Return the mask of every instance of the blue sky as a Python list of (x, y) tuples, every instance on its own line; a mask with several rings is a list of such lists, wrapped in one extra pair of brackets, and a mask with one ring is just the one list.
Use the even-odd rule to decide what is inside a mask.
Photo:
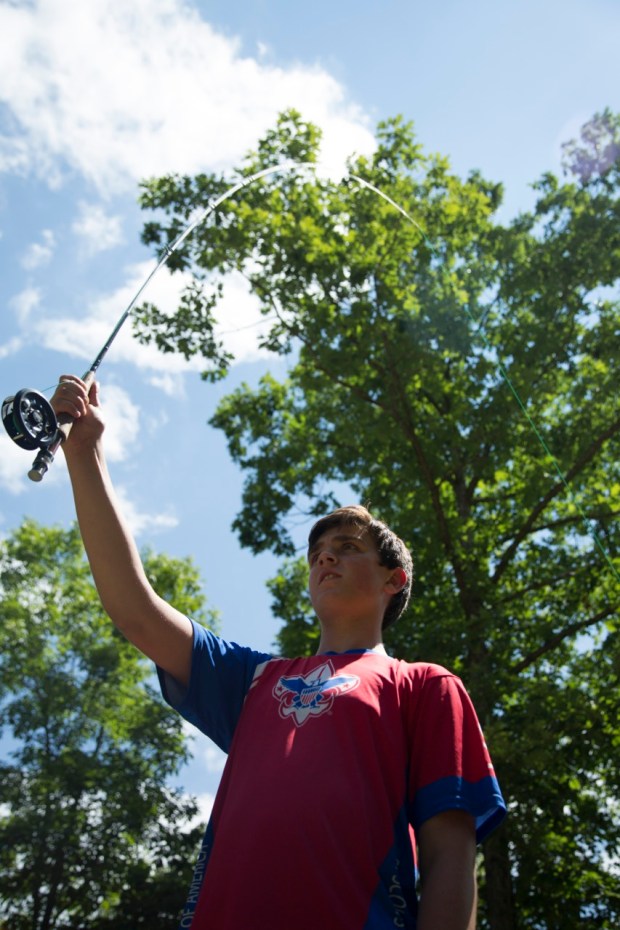
[[(376, 121), (400, 113), (413, 121), (424, 148), (446, 154), (460, 174), (475, 168), (506, 185), (503, 219), (532, 204), (531, 184), (545, 170), (559, 171), (561, 147), (593, 113), (607, 106), (620, 111), (620, 6), (616, 0), (444, 0), (441, 5), (403, 0), (295, 3), (282, 0), (187, 2), (173, 0), (35, 0), (0, 2), (0, 290), (0, 390), (3, 398), (23, 387), (47, 389), (62, 372), (84, 372), (153, 264), (153, 255), (138, 242), (143, 218), (136, 204), (138, 182), (147, 175), (232, 168), (285, 107), (293, 106), (324, 128), (324, 160), (334, 172), (349, 153), (371, 151)], [(139, 543), (176, 555), (191, 555), (201, 570), (209, 603), (222, 612), (222, 635), (260, 649), (270, 649), (277, 628), (263, 583), (277, 568), (270, 555), (255, 557), (240, 549), (229, 527), (239, 508), (243, 477), (229, 461), (223, 437), (205, 424), (220, 398), (243, 379), (252, 383), (268, 368), (281, 376), (283, 364), (257, 350), (257, 311), (240, 281), (228, 281), (219, 323), (240, 359), (226, 383), (210, 387), (199, 380), (196, 366), (137, 345), (126, 325), (99, 372), (109, 422), (108, 447), (111, 469)], [(74, 514), (62, 455), (41, 486), (25, 478), (32, 458), (0, 435), (0, 534), (6, 535), (28, 515), (44, 523), (68, 523)], [(201, 741), (182, 781), (209, 806), (222, 760)], [(145, 296), (172, 309), (180, 284), (163, 271)]]

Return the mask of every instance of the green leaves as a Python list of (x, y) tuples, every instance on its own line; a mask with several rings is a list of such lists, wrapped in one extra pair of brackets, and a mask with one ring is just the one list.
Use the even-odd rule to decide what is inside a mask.
[[(11, 737), (14, 748), (0, 766), (0, 912), (15, 929), (90, 926), (98, 914), (118, 914), (113, 901), (120, 901), (131, 875), (141, 868), (153, 882), (155, 871), (148, 850), (157, 847), (160, 818), (166, 818), (179, 830), (196, 809), (165, 785), (188, 756), (179, 718), (158, 699), (149, 683), (152, 667), (114, 628), (102, 610), (90, 576), (77, 529), (44, 528), (28, 520), (3, 543), (0, 550), (0, 724)], [(206, 616), (197, 570), (189, 563), (148, 554), (144, 564), (158, 592), (198, 619)], [(176, 903), (165, 925), (172, 926), (189, 878), (187, 869), (176, 878)]]
[(224, 350), (222, 342), (215, 336), (214, 329), (215, 320), (212, 311), (222, 293), (222, 285), (218, 282), (209, 296), (205, 295), (203, 287), (196, 282), (191, 282), (183, 292), (180, 305), (176, 313), (172, 315), (163, 314), (154, 304), (145, 303), (134, 312), (134, 323), (139, 341), (143, 344), (155, 343), (158, 349), (164, 353), (179, 352), (188, 360), (196, 355), (200, 355), (209, 362), (202, 374), (203, 381), (215, 382), (225, 376), (233, 356)]

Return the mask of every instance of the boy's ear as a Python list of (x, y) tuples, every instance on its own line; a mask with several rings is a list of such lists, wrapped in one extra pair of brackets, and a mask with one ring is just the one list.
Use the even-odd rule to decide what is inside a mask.
[(393, 569), (387, 581), (387, 585), (389, 588), (391, 594), (396, 594), (404, 588), (407, 582), (407, 575), (404, 569), (398, 566), (397, 568)]

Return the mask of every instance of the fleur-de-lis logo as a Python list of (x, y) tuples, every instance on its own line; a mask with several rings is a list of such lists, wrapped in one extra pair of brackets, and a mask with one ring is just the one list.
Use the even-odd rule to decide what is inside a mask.
[(279, 713), (284, 718), (292, 717), (296, 726), (302, 726), (309, 718), (320, 716), (328, 712), (332, 707), (336, 697), (358, 687), (360, 680), (358, 676), (346, 674), (336, 674), (331, 661), (328, 660), (305, 676), (284, 676), (279, 679), (273, 690), (273, 694), (279, 701)]

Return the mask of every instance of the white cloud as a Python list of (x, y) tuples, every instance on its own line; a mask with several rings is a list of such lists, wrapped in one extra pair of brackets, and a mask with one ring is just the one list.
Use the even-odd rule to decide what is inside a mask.
[[(117, 485), (116, 490), (122, 512), (130, 528), (132, 535), (136, 537), (147, 531), (163, 530), (172, 528), (178, 525), (178, 519), (171, 513), (148, 513), (140, 511), (130, 497), (126, 487)], [(144, 475), (146, 481), (149, 475)]]
[[(375, 143), (362, 111), (347, 99), (344, 89), (328, 72), (317, 66), (297, 64), (278, 68), (260, 43), (254, 57), (242, 56), (237, 39), (218, 34), (185, 0), (127, 0), (121, 5), (102, 0), (34, 0), (27, 4), (0, 4), (0, 32), (4, 40), (0, 66), (0, 100), (5, 117), (0, 136), (0, 171), (31, 172), (53, 185), (78, 172), (104, 195), (117, 190), (134, 190), (138, 178), (166, 173), (225, 169), (240, 159), (285, 107), (293, 106), (322, 126), (324, 137), (324, 172), (337, 172), (351, 151), (370, 151)], [(43, 307), (39, 289), (27, 287), (10, 302), (30, 344), (70, 354), (90, 365), (153, 265), (146, 263), (124, 269), (125, 283), (93, 300), (91, 296), (79, 320)], [(226, 347), (242, 362), (265, 356), (257, 340), (267, 326), (241, 275), (229, 276), (219, 314)], [(163, 354), (132, 339), (130, 321), (126, 322), (105, 362), (128, 362), (145, 372), (147, 381), (169, 395), (182, 396), (185, 373), (201, 369), (202, 360)], [(121, 220), (99, 204), (82, 201), (73, 228), (89, 255), (122, 242)], [(174, 312), (187, 277), (160, 273), (144, 296), (165, 312)], [(42, 241), (30, 249), (24, 260), (32, 269), (46, 260), (54, 246), (53, 234), (46, 229)]]
[(20, 350), (23, 345), (23, 340), (19, 337), (13, 337), (2, 345), (0, 345), (0, 359), (8, 357)]
[(259, 336), (267, 332), (271, 324), (269, 320), (260, 314), (258, 299), (251, 293), (247, 280), (237, 271), (225, 277), (223, 297), (216, 310), (218, 322), (215, 333), (221, 336), (226, 349), (232, 352), (239, 363), (267, 357), (269, 353), (258, 345)]
[(32, 312), (40, 306), (41, 300), (41, 292), (39, 288), (31, 287), (27, 287), (9, 300), (9, 305), (15, 313), (18, 323), (22, 326), (26, 327), (30, 322)]
[(209, 741), (203, 748), (202, 756), (206, 764), (206, 769), (208, 772), (220, 774), (224, 769), (228, 756), (213, 743)]
[(79, 205), (79, 216), (72, 225), (72, 230), (81, 240), (81, 244), (85, 253), (91, 255), (114, 247), (123, 241), (122, 223), (121, 216), (110, 216), (101, 205), (91, 204), (81, 201)]
[(184, 374), (180, 372), (164, 372), (152, 376), (148, 379), (148, 383), (157, 388), (167, 395), (171, 397), (181, 398), (185, 396)]
[(215, 799), (215, 795), (208, 793), (201, 793), (192, 797), (197, 803), (198, 807), (198, 811), (196, 815), (187, 825), (185, 829), (188, 831), (199, 824), (209, 822)]
[[(25, 451), (21, 449), (6, 435), (0, 434), (0, 487), (12, 495), (17, 495), (27, 490), (29, 482), (27, 472), (31, 464)], [(37, 454), (33, 451), (32, 458)]]
[[(77, 320), (73, 317), (48, 317), (32, 323), (29, 332), (44, 348), (74, 355), (90, 364), (105, 344), (124, 311), (128, 307), (153, 267), (153, 263), (147, 262), (131, 266), (126, 271), (126, 282), (108, 294), (92, 300), (86, 308), (81, 319)], [(129, 362), (144, 370), (154, 370), (159, 373), (181, 373), (191, 368), (198, 369), (200, 364), (186, 362), (181, 356), (161, 354), (154, 346), (141, 346), (132, 336), (130, 318), (121, 329), (106, 357), (106, 364), (117, 362)], [(155, 301), (163, 311), (172, 313), (178, 305), (180, 291), (189, 278), (178, 274), (173, 276), (162, 271), (140, 298)]]
[(187, 721), (185, 718), (181, 718), (181, 726), (183, 734), (184, 739), (191, 743), (195, 742), (197, 734), (197, 730), (195, 726)]
[[(209, 821), (215, 799), (215, 795), (210, 793), (201, 793), (197, 795), (187, 792), (183, 792), (182, 799), (194, 801), (197, 805), (197, 813), (185, 823), (181, 827), (182, 831), (186, 833), (198, 826), (206, 824)], [(166, 818), (161, 818), (161, 823), (166, 826), (171, 825), (171, 822)]]
[(106, 451), (106, 457), (112, 462), (125, 460), (129, 457), (139, 434), (139, 423), (140, 411), (138, 406), (133, 403), (125, 390), (113, 384), (105, 384), (101, 391), (101, 402), (105, 417), (106, 427), (105, 431)]
[[(0, 171), (31, 172), (53, 185), (77, 171), (104, 195), (117, 190), (134, 190), (138, 178), (165, 173), (225, 169), (242, 157), (285, 107), (293, 106), (322, 126), (324, 137), (324, 172), (336, 172), (353, 150), (370, 151), (375, 144), (362, 111), (348, 100), (342, 86), (322, 67), (297, 64), (284, 68), (275, 66), (260, 44), (254, 57), (241, 57), (239, 41), (219, 34), (184, 0), (127, 0), (121, 5), (102, 0), (33, 0), (28, 4), (0, 4), (0, 33), (5, 41), (0, 64), (0, 100), (6, 115), (0, 137)], [(79, 319), (42, 307), (41, 291), (27, 287), (10, 302), (30, 344), (76, 356), (89, 366), (153, 265), (145, 263), (124, 269), (124, 283), (107, 294), (88, 299)], [(242, 362), (265, 356), (257, 341), (269, 324), (263, 320), (243, 278), (236, 273), (228, 277), (218, 319), (226, 347)], [(105, 363), (128, 362), (145, 372), (146, 380), (169, 395), (182, 396), (185, 373), (203, 368), (201, 360), (165, 354), (132, 338), (130, 321), (125, 323)], [(82, 201), (73, 228), (89, 255), (122, 242), (121, 220), (99, 204)], [(174, 312), (187, 277), (161, 272), (144, 295), (165, 312)], [(46, 260), (55, 243), (49, 230), (24, 259), (32, 268)]]
[(169, 172), (195, 173), (206, 168), (222, 168), (238, 160), (274, 122), (276, 114), (291, 105), (324, 128), (324, 157), (334, 167), (353, 151), (370, 151), (375, 144), (362, 109), (347, 100), (343, 87), (322, 67), (297, 64), (284, 68), (266, 62), (261, 48), (255, 58), (241, 56), (239, 42), (217, 33), (192, 7), (180, 0), (127, 0), (122, 4), (101, 0), (34, 0), (29, 4), (0, 6), (0, 32), (4, 38), (0, 67), (0, 97), (12, 119), (0, 141), (0, 170), (32, 172), (56, 185), (64, 172), (77, 171), (102, 191), (133, 188), (137, 179)]
[[(41, 316), (39, 320), (30, 320), (30, 312), (40, 301), (39, 292), (31, 288), (14, 298), (15, 308), (21, 308), (21, 318), (28, 323), (29, 339), (34, 339), (47, 349), (75, 355), (90, 365), (108, 339), (118, 321), (153, 268), (153, 263), (146, 262), (131, 266), (126, 273), (126, 282), (112, 292), (91, 301), (82, 318)], [(265, 332), (270, 323), (259, 313), (257, 299), (251, 294), (246, 280), (240, 273), (234, 272), (224, 278), (224, 296), (217, 310), (218, 324), (215, 332), (221, 334), (226, 349), (233, 353), (238, 362), (252, 361), (269, 354), (258, 346), (259, 335)], [(130, 317), (123, 325), (106, 358), (105, 364), (128, 362), (149, 373), (149, 382), (171, 396), (183, 396), (183, 376), (188, 372), (201, 370), (205, 363), (197, 357), (187, 362), (180, 354), (163, 354), (154, 345), (142, 346), (132, 335), (132, 326)], [(142, 295), (138, 303), (145, 299), (154, 302), (163, 313), (174, 314), (178, 308), (181, 291), (189, 280), (189, 275), (178, 273), (171, 275), (163, 268)]]
[[(36, 487), (27, 476), (31, 466), (37, 454), (37, 450), (32, 451), (24, 450), (14, 443), (7, 434), (0, 434), (0, 488), (15, 497)], [(67, 480), (66, 467), (63, 454), (59, 452), (56, 457), (54, 463), (44, 478), (46, 486), (59, 483)]]
[(26, 251), (21, 261), (22, 267), (28, 270), (33, 270), (49, 263), (55, 247), (55, 237), (51, 230), (47, 229), (42, 231), (42, 242), (36, 242), (31, 244)]

